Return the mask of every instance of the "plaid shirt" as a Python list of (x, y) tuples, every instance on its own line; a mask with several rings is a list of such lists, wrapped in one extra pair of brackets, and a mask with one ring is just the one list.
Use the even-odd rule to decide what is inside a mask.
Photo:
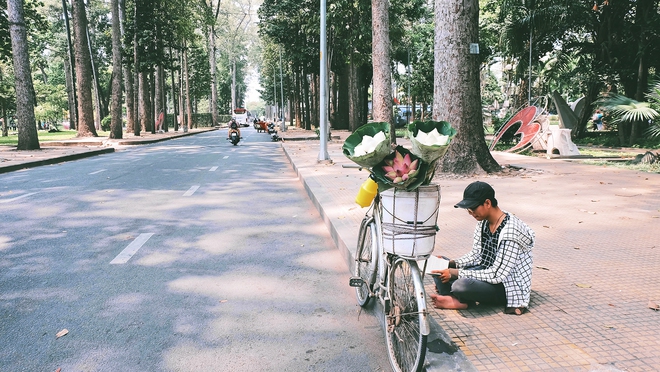
[(492, 284), (503, 283), (505, 289), (507, 301), (507, 307), (527, 307), (530, 300), (532, 269), (532, 249), (534, 245), (535, 234), (526, 224), (516, 217), (506, 212), (507, 216), (498, 229), (499, 235), (493, 251), (495, 255), (494, 259), (486, 256), (487, 249), (482, 246), (483, 231), (488, 228), (488, 220), (480, 221), (475, 228), (472, 251), (456, 260), (456, 267), (460, 269), (472, 266), (481, 265), (485, 262), (491, 261), (492, 264), (483, 269), (475, 270), (459, 270), (458, 278), (474, 278)]

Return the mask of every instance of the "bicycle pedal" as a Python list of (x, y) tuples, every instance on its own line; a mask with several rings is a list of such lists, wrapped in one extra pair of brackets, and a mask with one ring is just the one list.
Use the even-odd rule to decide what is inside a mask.
[(354, 287), (360, 287), (364, 284), (364, 280), (362, 278), (358, 277), (351, 277), (349, 280), (349, 286)]

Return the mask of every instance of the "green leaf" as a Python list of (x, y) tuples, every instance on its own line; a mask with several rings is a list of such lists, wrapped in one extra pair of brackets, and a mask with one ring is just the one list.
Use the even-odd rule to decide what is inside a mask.
[[(407, 126), (410, 134), (410, 138), (412, 145), (412, 153), (426, 162), (432, 165), (440, 158), (445, 155), (449, 147), (452, 138), (456, 135), (457, 131), (446, 121), (415, 121)], [(428, 146), (423, 144), (416, 140), (419, 131), (426, 133), (430, 133), (435, 129), (440, 133), (438, 134), (450, 136), (446, 145), (436, 145)]]
[[(372, 167), (381, 162), (387, 155), (391, 153), (390, 144), (390, 128), (389, 123), (383, 122), (376, 122), (372, 123), (369, 123), (359, 128), (346, 139), (342, 148), (345, 156), (356, 163), (364, 167)], [(374, 136), (379, 132), (384, 132), (385, 134), (386, 140), (382, 141), (373, 152), (362, 156), (353, 156), (355, 147), (361, 143), (363, 136), (368, 135), (372, 137)]]

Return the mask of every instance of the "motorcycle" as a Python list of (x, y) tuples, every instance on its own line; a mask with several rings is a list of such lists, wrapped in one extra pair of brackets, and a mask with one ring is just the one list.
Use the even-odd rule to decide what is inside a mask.
[(273, 141), (277, 141), (281, 140), (281, 137), (278, 136), (275, 127), (274, 122), (273, 124), (272, 122), (267, 125), (268, 130), (267, 128), (268, 134), (272, 135), (271, 136), (271, 140)]
[(268, 134), (272, 134), (276, 132), (275, 126), (272, 122), (267, 125), (267, 130)]
[(234, 130), (230, 132), (229, 136), (230, 137), (226, 139), (232, 142), (231, 143), (235, 146), (239, 143), (240, 139), (240, 137), (238, 133), (238, 131)]

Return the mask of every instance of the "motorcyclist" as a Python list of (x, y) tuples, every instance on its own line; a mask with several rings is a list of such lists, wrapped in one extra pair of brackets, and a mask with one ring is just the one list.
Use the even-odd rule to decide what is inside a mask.
[(234, 117), (232, 117), (232, 118), (228, 125), (229, 127), (228, 134), (228, 138), (230, 138), (232, 132), (237, 132), (240, 139), (241, 135), (241, 134), (239, 126)]

